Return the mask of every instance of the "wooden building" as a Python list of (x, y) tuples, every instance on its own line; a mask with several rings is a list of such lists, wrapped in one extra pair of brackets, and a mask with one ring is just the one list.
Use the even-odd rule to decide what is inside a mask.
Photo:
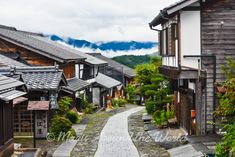
[[(21, 31), (16, 29), (12, 27), (0, 26), (0, 54), (4, 55), (13, 59), (20, 61), (25, 64), (31, 66), (48, 66), (59, 65), (59, 69), (62, 69), (68, 82), (68, 88), (64, 88), (67, 94), (72, 94), (73, 99), (75, 104), (79, 98), (79, 94), (80, 96), (82, 91), (84, 93), (91, 103), (94, 103), (93, 97), (94, 93), (93, 88), (88, 84), (93, 84), (100, 70), (107, 66), (107, 62), (98, 58), (92, 56), (88, 54), (80, 52), (75, 49), (68, 46), (63, 45), (46, 38), (39, 34)], [(77, 90), (72, 87), (76, 81), (82, 88), (78, 87)], [(84, 90), (83, 86), (85, 83), (87, 88)]]
[[(87, 59), (87, 55), (76, 50), (52, 41), (40, 34), (39, 34), (17, 30), (15, 27), (0, 26), (0, 54), (20, 62), (26, 65), (31, 66), (51, 66), (58, 65), (60, 69), (64, 72), (66, 79), (71, 80), (78, 82), (83, 82), (82, 84), (86, 83), (75, 76), (78, 76), (78, 71), (76, 68), (78, 64), (86, 63), (87, 60), (89, 64), (89, 59)], [(79, 91), (84, 89), (79, 87), (76, 91), (68, 92), (68, 90), (65, 90), (66, 94), (70, 94), (74, 99), (74, 104), (76, 101), (76, 93), (81, 92)], [(68, 81), (68, 86), (71, 82), (73, 81)], [(91, 87), (87, 85), (88, 89)], [(75, 88), (71, 89), (75, 91)], [(88, 94), (88, 96), (92, 94)]]
[(101, 67), (99, 70), (99, 72), (112, 78), (113, 78), (118, 81), (122, 83), (122, 84), (115, 89), (112, 95), (114, 97), (112, 98), (117, 98), (126, 96), (125, 91), (124, 93), (124, 88), (129, 84), (134, 82), (134, 80), (135, 74), (133, 69), (128, 67), (113, 60), (107, 57), (106, 57), (99, 53), (88, 53), (91, 55), (107, 62), (107, 66)]
[(64, 75), (62, 71), (55, 67), (15, 67), (17, 68), (2, 67), (0, 70), (0, 74), (11, 77), (20, 76), (22, 80), (26, 85), (28, 90), (27, 96), (28, 100), (20, 104), (22, 105), (14, 105), (13, 109), (14, 117), (13, 116), (14, 125), (13, 127), (15, 136), (27, 136), (33, 134), (33, 119), (35, 114), (35, 134), (36, 138), (45, 138), (48, 132), (50, 121), (52, 117), (52, 110), (58, 108), (58, 104), (59, 94), (63, 87), (67, 86), (67, 82)]
[(0, 156), (3, 157), (8, 157), (12, 155), (14, 151), (13, 132), (13, 102), (14, 104), (15, 105), (20, 105), (19, 102), (15, 101), (14, 100), (26, 94), (26, 88), (23, 82), (19, 81), (15, 79), (0, 75), (0, 124)]
[(0, 27), (0, 50), (4, 55), (13, 56), (17, 56), (22, 60), (23, 60), (25, 64), (39, 66), (54, 66), (55, 64), (59, 65), (59, 68), (63, 70), (65, 74), (66, 78), (71, 78), (75, 77), (75, 64), (80, 61), (85, 60), (85, 58), (79, 55), (57, 46), (54, 42), (49, 40), (49, 39), (43, 37), (39, 34), (34, 34), (26, 32), (19, 31), (14, 28), (8, 27)]
[[(227, 56), (235, 59), (235, 39), (234, 37), (235, 21), (231, 20), (235, 15), (235, 4), (233, 0), (182, 0), (165, 8), (150, 22), (150, 28), (158, 32), (160, 45), (159, 47), (159, 51), (162, 57), (162, 65), (160, 68), (160, 72), (168, 77), (171, 81), (171, 88), (175, 95), (176, 114), (179, 124), (190, 134), (202, 135), (216, 132), (216, 126), (208, 121), (216, 122), (213, 113), (217, 105), (215, 82), (223, 82), (225, 79), (225, 75), (221, 69), (221, 65), (225, 65)], [(156, 27), (160, 25), (162, 27)]]
[(134, 81), (135, 74), (133, 69), (128, 67), (113, 60), (107, 57), (106, 57), (99, 53), (88, 53), (91, 55), (107, 62), (108, 65), (101, 69), (100, 72), (119, 81), (122, 82), (122, 83), (125, 87), (130, 83)]
[(109, 98), (107, 97), (114, 98), (115, 98), (116, 91), (121, 90), (117, 88), (120, 86), (121, 86), (122, 83), (112, 78), (101, 73), (98, 73), (98, 74), (95, 79), (95, 82), (93, 84), (93, 93), (92, 98), (93, 96), (93, 102), (94, 104), (98, 104), (103, 107), (105, 107)]

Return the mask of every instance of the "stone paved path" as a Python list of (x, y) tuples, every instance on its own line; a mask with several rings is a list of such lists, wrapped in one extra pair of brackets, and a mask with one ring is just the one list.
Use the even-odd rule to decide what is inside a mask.
[(139, 157), (138, 151), (134, 145), (128, 132), (128, 116), (143, 109), (143, 107), (138, 107), (131, 109), (121, 113), (119, 113), (110, 118), (107, 123), (103, 129), (101, 133), (97, 151), (96, 152), (95, 157)]

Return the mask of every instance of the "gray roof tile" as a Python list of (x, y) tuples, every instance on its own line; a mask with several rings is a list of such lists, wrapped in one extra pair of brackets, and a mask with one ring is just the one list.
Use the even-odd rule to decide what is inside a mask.
[(73, 93), (77, 91), (81, 90), (89, 86), (90, 84), (85, 81), (82, 80), (77, 78), (75, 78), (67, 80), (68, 84), (68, 86), (62, 88), (66, 91), (73, 92)]
[(121, 85), (121, 82), (118, 81), (112, 78), (101, 73), (98, 73), (98, 74), (95, 79), (95, 82), (102, 86), (106, 88), (111, 88), (116, 86)]
[(25, 85), (24, 84), (24, 83), (15, 79), (1, 75), (0, 76), (0, 93), (3, 93), (9, 90), (11, 90), (19, 86)]
[(108, 62), (108, 66), (116, 70), (122, 72), (123, 70), (124, 75), (129, 78), (131, 78), (135, 76), (134, 70), (133, 69), (128, 67), (113, 60), (107, 57), (106, 57), (99, 53), (89, 53), (90, 55), (94, 55), (93, 56), (103, 60), (107, 62)]
[(41, 40), (38, 38), (38, 36), (27, 33), (25, 33), (21, 31), (14, 30), (2, 28), (0, 26), (0, 38), (1, 38), (8, 41), (8, 42), (12, 42), (21, 46), (23, 45), (24, 47), (29, 48), (35, 50), (34, 52), (39, 53), (47, 57), (50, 57), (61, 62), (65, 60), (78, 60), (85, 59), (85, 58), (79, 55), (66, 50), (52, 44), (50, 43), (54, 41), (47, 40), (49, 41)]
[[(15, 73), (17, 74), (21, 74), (22, 78), (26, 85), (29, 91), (32, 90), (57, 90), (59, 87), (61, 81), (65, 81), (64, 82), (65, 85), (67, 83), (64, 76), (62, 71), (58, 71), (55, 67), (18, 67), (15, 69)], [(11, 69), (10, 68), (6, 69), (1, 68), (0, 71), (1, 74), (6, 74), (4, 75), (10, 74)]]
[(14, 66), (21, 67), (28, 66), (22, 63), (17, 61), (5, 56), (0, 54), (0, 66), (9, 66), (7, 67)]

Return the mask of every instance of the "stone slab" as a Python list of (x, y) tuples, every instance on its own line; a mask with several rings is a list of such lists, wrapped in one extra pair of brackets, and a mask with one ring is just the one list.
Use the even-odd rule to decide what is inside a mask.
[(156, 126), (154, 124), (150, 123), (148, 124), (144, 124), (144, 130), (146, 131), (155, 130), (156, 128)]
[(76, 134), (77, 138), (78, 137), (82, 136), (83, 133), (86, 128), (87, 125), (78, 124), (75, 124), (71, 127), (75, 130)]
[(76, 140), (70, 140), (68, 141), (67, 141), (61, 144), (56, 150), (53, 154), (53, 157), (70, 157), (71, 155), (71, 153), (73, 149), (76, 145), (78, 141)]
[(202, 157), (204, 156), (202, 152), (195, 150), (194, 147), (190, 144), (186, 144), (188, 145), (181, 146), (174, 148), (168, 150), (169, 154), (171, 155), (169, 156), (176, 157)]
[(152, 116), (151, 115), (143, 114), (142, 120), (145, 122), (147, 121), (151, 121), (152, 120)]

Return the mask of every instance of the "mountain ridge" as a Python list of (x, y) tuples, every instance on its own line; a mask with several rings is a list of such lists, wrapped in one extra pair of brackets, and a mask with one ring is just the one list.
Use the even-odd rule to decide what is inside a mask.
[(101, 41), (95, 42), (91, 42), (86, 40), (76, 39), (69, 37), (65, 38), (58, 36), (54, 34), (55, 35), (47, 35), (48, 38), (54, 41), (63, 42), (71, 46), (78, 48), (90, 48), (94, 50), (108, 51), (112, 50), (113, 51), (125, 51), (136, 50), (147, 49), (151, 49), (158, 46), (158, 44), (157, 42), (147, 41), (143, 42), (137, 41), (113, 41), (105, 42)]

